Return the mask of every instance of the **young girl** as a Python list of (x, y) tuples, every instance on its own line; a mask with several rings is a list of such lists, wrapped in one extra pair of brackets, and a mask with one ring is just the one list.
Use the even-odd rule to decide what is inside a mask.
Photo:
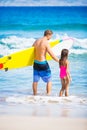
[(68, 55), (69, 51), (67, 49), (63, 49), (61, 52), (61, 57), (59, 61), (60, 72), (60, 76), (62, 87), (60, 91), (59, 96), (63, 96), (64, 91), (65, 92), (65, 96), (68, 96), (68, 91), (71, 78), (70, 76), (69, 67)]

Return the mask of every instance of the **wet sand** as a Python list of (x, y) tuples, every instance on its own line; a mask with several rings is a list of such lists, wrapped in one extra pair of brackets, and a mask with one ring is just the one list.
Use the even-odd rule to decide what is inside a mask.
[(54, 118), (50, 117), (38, 117), (18, 116), (14, 115), (16, 116), (8, 115), (1, 115), (0, 118), (0, 130), (87, 130), (87, 119), (85, 118), (56, 118), (52, 117)]

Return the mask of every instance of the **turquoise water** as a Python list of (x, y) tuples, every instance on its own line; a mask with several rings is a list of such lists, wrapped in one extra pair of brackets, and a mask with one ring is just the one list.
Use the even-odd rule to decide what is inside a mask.
[[(18, 36), (22, 35), (25, 36), (24, 32), (29, 38), (29, 34), (31, 37), (30, 31), (39, 31), (41, 32), (48, 28), (56, 31), (59, 33), (59, 32), (63, 32), (67, 33), (72, 36), (76, 37), (75, 33), (76, 35), (78, 32), (77, 38), (79, 36), (85, 38), (83, 37), (87, 36), (87, 7), (0, 7), (0, 28), (2, 36), (2, 37), (6, 35), (4, 34), (12, 35), (16, 34)], [(34, 34), (35, 36), (33, 37), (37, 37), (39, 36)], [(78, 31), (79, 32), (81, 33), (79, 35)], [(42, 36), (42, 33), (41, 34)]]
[[(87, 59), (87, 7), (0, 7), (0, 57), (4, 56), (11, 53), (30, 47), (37, 38), (42, 37), (45, 29), (52, 29), (54, 33), (53, 36), (52, 40), (59, 39), (63, 39), (69, 37), (73, 38), (74, 42), (73, 43), (72, 48), (70, 48), (70, 53), (69, 57), (70, 65), (70, 70), (72, 78), (72, 81), (70, 85), (70, 96), (67, 98), (62, 97), (62, 98), (58, 97), (60, 88), (61, 88), (61, 85), (59, 77), (59, 68), (58, 64), (54, 61), (49, 61), (49, 64), (51, 68), (52, 72), (52, 81), (53, 83), (52, 92), (51, 96), (47, 97), (45, 93), (46, 91), (45, 83), (44, 83), (40, 80), (38, 87), (38, 96), (34, 97), (33, 95), (32, 97), (32, 78), (33, 80), (32, 74), (33, 72), (32, 67), (30, 67), (8, 71), (9, 72), (0, 71), (0, 114), (9, 114), (7, 113), (13, 114), (13, 113), (30, 115), (41, 116), (55, 116), (60, 117), (58, 116), (69, 117), (86, 117), (87, 119), (87, 68), (86, 70)], [(49, 114), (48, 113), (47, 115), (48, 111), (50, 111)], [(65, 115), (63, 114), (66, 113)]]

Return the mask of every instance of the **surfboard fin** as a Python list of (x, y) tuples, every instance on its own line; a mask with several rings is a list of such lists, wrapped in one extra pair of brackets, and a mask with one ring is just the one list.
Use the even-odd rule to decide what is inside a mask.
[(4, 68), (5, 70), (6, 73), (8, 70), (8, 68)]
[(8, 56), (8, 60), (9, 60), (13, 57), (10, 56)]

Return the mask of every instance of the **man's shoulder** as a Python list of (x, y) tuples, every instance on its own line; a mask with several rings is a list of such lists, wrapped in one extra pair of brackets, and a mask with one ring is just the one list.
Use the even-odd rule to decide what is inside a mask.
[(42, 41), (42, 38), (40, 38), (35, 41), (38, 42), (38, 43)]
[(39, 40), (41, 39), (36, 39), (36, 41), (35, 42), (41, 41)]
[(40, 42), (40, 39), (38, 39), (34, 42), (34, 46), (35, 45)]
[(35, 43), (36, 44), (41, 44), (39, 45), (43, 44), (42, 45), (47, 47), (48, 45), (48, 41), (43, 39), (44, 38), (40, 38), (36, 40)]

